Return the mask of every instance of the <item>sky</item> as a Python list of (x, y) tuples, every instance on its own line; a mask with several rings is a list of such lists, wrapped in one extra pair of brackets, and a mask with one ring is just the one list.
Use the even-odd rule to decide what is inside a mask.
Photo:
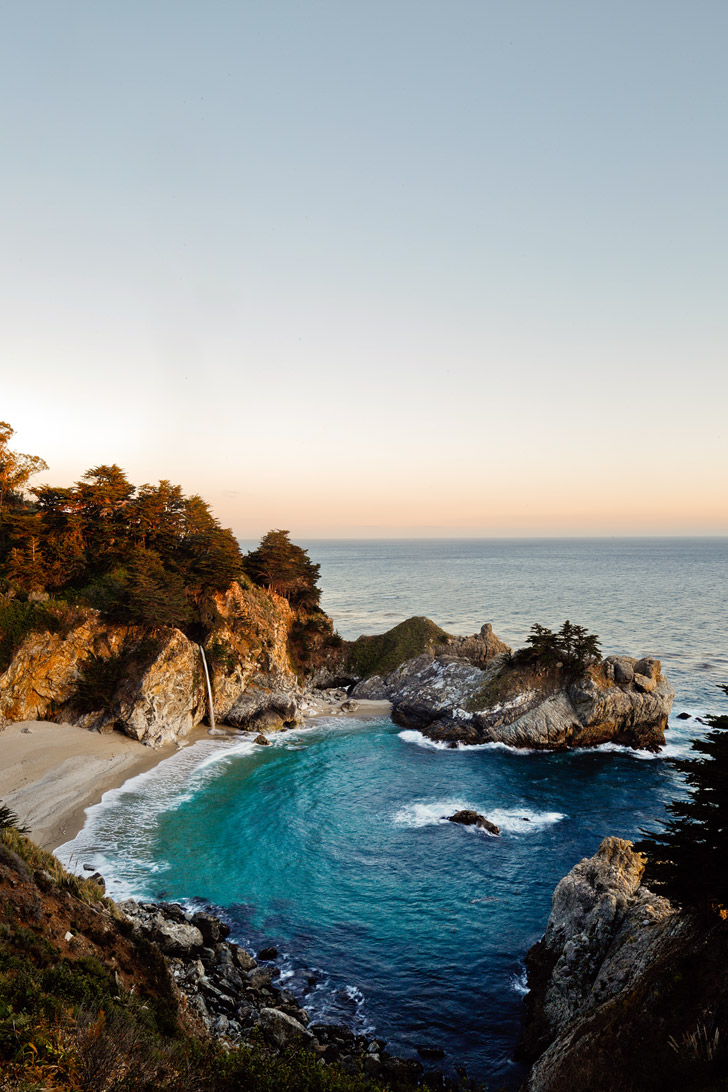
[(16, 428), (15, 449), (43, 456), (51, 468), (39, 481), (70, 485), (90, 467), (115, 462), (137, 483), (167, 479), (207, 498), (220, 521), (248, 540), (281, 526), (297, 537), (728, 534), (728, 249), (728, 4), (721, 0), (214, 0), (0, 0), (0, 207), (0, 417)]

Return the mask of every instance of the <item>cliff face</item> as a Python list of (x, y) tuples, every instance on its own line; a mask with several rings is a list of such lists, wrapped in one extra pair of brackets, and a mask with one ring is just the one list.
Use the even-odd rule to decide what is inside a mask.
[(634, 1092), (653, 1089), (711, 1087), (710, 1080), (726, 1074), (728, 1025), (728, 930), (721, 920), (708, 922), (674, 909), (669, 902), (640, 885), (645, 862), (628, 841), (606, 837), (594, 857), (579, 862), (557, 886), (545, 935), (527, 954), (529, 986), (521, 1050), (524, 1059), (537, 1059), (524, 1088), (529, 1092)]
[[(30, 719), (57, 719), (109, 731), (115, 728), (147, 744), (157, 745), (182, 737), (208, 713), (203, 662), (197, 645), (178, 629), (164, 628), (156, 631), (106, 622), (95, 612), (87, 609), (65, 633), (34, 632), (28, 635), (0, 680), (0, 722)], [(285, 599), (259, 588), (234, 584), (207, 605), (205, 651), (211, 675), (215, 716), (221, 722), (240, 727), (278, 727), (299, 721), (300, 680), (307, 670), (307, 658), (321, 657), (333, 628), (325, 615), (302, 615), (293, 610)]]
[(354, 697), (386, 697), (393, 702), (393, 720), (405, 727), (418, 729), (433, 739), (455, 743), (475, 744), (502, 742), (512, 746), (537, 749), (595, 746), (608, 741), (654, 750), (664, 744), (664, 733), (675, 692), (661, 670), (660, 660), (611, 657), (582, 669), (576, 676), (558, 664), (547, 668), (517, 660), (487, 625), (476, 637), (450, 639), (446, 645), (408, 661), (386, 676), (370, 678), (355, 686)]

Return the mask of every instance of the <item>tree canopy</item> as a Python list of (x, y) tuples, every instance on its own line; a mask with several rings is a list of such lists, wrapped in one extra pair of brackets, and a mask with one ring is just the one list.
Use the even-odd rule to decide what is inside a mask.
[(12, 451), (8, 445), (15, 431), (7, 422), (0, 421), (0, 517), (4, 506), (8, 501), (19, 500), (23, 490), (30, 478), (36, 474), (48, 469), (47, 465), (41, 457)]
[(257, 549), (247, 554), (244, 560), (245, 573), (256, 583), (288, 599), (292, 605), (312, 609), (318, 607), (320, 596), (318, 585), (320, 566), (311, 561), (307, 551), (291, 542), (287, 530), (275, 529), (266, 534)]
[(185, 496), (180, 487), (167, 481), (135, 487), (116, 463), (90, 468), (73, 487), (43, 485), (29, 490), (30, 498), (23, 498), (20, 491), (31, 475), (47, 467), (41, 458), (9, 452), (8, 442), (14, 430), (0, 422), (0, 504), (5, 498), (5, 510), (0, 509), (0, 590), (23, 596), (33, 593), (69, 596), (97, 607), (113, 619), (143, 624), (185, 626), (197, 620), (200, 600), (213, 591), (224, 590), (243, 570), (243, 558), (232, 530), (222, 528), (201, 496)]
[[(683, 773), (689, 789), (687, 798), (667, 805), (668, 818), (657, 832), (648, 834), (636, 847), (647, 855), (645, 882), (653, 889), (684, 906), (728, 916), (728, 761), (728, 715), (709, 717), (711, 729), (705, 736), (694, 740), (691, 745), (695, 757), (673, 761), (674, 767)], [(722, 688), (728, 694), (728, 686)]]
[(520, 651), (526, 656), (550, 666), (560, 663), (571, 669), (581, 669), (591, 661), (600, 660), (600, 643), (597, 635), (588, 633), (585, 627), (573, 624), (567, 619), (556, 633), (537, 623), (532, 626), (527, 641), (529, 649)]

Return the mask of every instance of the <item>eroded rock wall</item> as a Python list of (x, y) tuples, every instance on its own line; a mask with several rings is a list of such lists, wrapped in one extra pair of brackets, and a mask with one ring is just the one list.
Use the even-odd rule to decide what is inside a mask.
[(714, 1087), (711, 1081), (728, 1073), (728, 1052), (724, 1040), (728, 1033), (728, 932), (723, 921), (707, 919), (679, 910), (641, 884), (645, 860), (628, 841), (612, 837), (604, 839), (594, 857), (580, 861), (557, 886), (546, 933), (526, 956), (529, 988), (520, 1053), (525, 1060), (535, 1061), (523, 1092), (638, 1092), (668, 1088)]

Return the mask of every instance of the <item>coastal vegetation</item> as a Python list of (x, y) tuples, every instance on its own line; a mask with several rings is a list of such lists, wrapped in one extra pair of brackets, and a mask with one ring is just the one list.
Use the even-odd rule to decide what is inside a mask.
[(318, 607), (320, 598), (318, 583), (320, 566), (312, 562), (305, 550), (291, 542), (288, 531), (277, 529), (267, 533), (256, 550), (252, 551), (245, 556), (243, 564), (244, 570), (255, 583), (286, 598), (295, 607), (313, 610)]
[[(291, 542), (287, 530), (274, 530), (265, 535), (258, 548), (244, 556), (231, 530), (222, 527), (200, 495), (186, 496), (180, 486), (165, 480), (136, 487), (116, 463), (91, 468), (71, 487), (44, 485), (28, 488), (32, 476), (48, 468), (42, 458), (12, 451), (13, 427), (0, 421), (0, 671), (6, 668), (28, 633), (67, 633), (82, 620), (84, 608), (95, 608), (106, 622), (156, 631), (166, 628), (178, 628), (194, 641), (204, 640), (221, 622), (213, 600), (236, 580), (244, 588), (258, 586), (285, 598), (299, 616), (293, 650), (297, 660), (305, 665), (307, 648), (321, 643), (316, 618), (330, 625), (320, 609), (319, 568), (305, 550)], [(81, 705), (87, 706), (93, 691), (112, 692), (111, 674), (118, 674), (137, 653), (127, 651), (112, 663), (87, 663), (80, 682)]]
[[(649, 885), (679, 905), (728, 918), (728, 740), (728, 715), (708, 717), (711, 729), (706, 735), (693, 740), (691, 744), (694, 757), (673, 761), (674, 767), (682, 773), (689, 790), (687, 797), (667, 804), (670, 817), (658, 831), (647, 835), (637, 846), (647, 855), (646, 877)], [(728, 687), (723, 685), (722, 690), (728, 694)]]
[(95, 881), (70, 875), (52, 855), (41, 850), (10, 822), (0, 829), (0, 887), (4, 908), (0, 934), (0, 1088), (5, 1092), (37, 1092), (41, 1089), (69, 1092), (239, 1092), (371, 1092), (390, 1087), (359, 1072), (347, 1072), (337, 1064), (322, 1065), (315, 1053), (295, 1045), (276, 1053), (255, 1031), (245, 1047), (231, 1046), (205, 1034), (193, 1012), (183, 1006), (158, 946), (135, 935), (130, 923)]
[(349, 646), (346, 657), (347, 666), (355, 677), (366, 678), (375, 675), (386, 675), (407, 661), (425, 652), (432, 652), (438, 645), (447, 645), (451, 636), (426, 617), (413, 617), (397, 625), (383, 634), (360, 637)]
[(585, 627), (573, 624), (567, 619), (556, 633), (538, 623), (533, 624), (526, 640), (529, 647), (518, 650), (514, 657), (520, 662), (536, 663), (546, 667), (563, 666), (567, 671), (580, 672), (590, 662), (600, 660), (600, 642), (597, 634), (590, 634)]

